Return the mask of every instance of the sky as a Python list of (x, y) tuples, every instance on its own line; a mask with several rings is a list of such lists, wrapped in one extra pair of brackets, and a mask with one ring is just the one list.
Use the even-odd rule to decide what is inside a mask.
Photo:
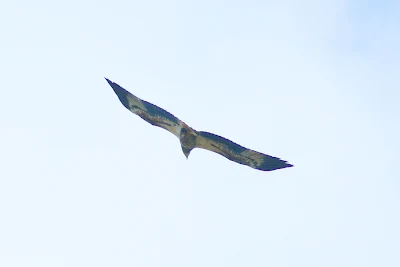
[[(174, 266), (277, 266), (400, 266), (400, 172), (398, 166), (400, 143), (399, 71), (400, 67), (400, 5), (398, 1), (293, 0), (273, 1), (73, 1), (9, 1), (2, 4), (0, 20), (0, 69), (2, 78), (0, 113), (0, 266)], [(269, 172), (263, 172), (232, 162), (217, 154), (198, 149), (192, 151), (188, 160), (183, 156), (178, 139), (167, 131), (150, 125), (123, 107), (104, 77), (116, 82), (137, 96), (167, 110), (195, 129), (207, 131), (223, 136), (246, 147), (287, 160), (296, 167)]]

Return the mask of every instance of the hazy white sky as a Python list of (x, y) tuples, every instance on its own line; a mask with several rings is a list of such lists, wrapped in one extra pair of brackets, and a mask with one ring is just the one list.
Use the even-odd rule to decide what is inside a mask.
[[(2, 4), (0, 20), (0, 68), (2, 79), (0, 105), (0, 266), (219, 266), (400, 266), (400, 173), (399, 168), (400, 8), (399, 1), (289, 1), (213, 1), (12, 1)], [(287, 160), (296, 167), (272, 172), (262, 172), (231, 162), (216, 154), (202, 150), (194, 150), (187, 161), (183, 154), (178, 139), (164, 130), (151, 126), (125, 109), (103, 77), (111, 79), (138, 96), (167, 110), (194, 128), (219, 134), (247, 147)]]

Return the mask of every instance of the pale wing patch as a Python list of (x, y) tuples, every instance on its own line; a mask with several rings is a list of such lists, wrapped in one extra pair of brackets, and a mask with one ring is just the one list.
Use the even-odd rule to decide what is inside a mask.
[[(139, 116), (144, 120), (153, 125), (156, 126), (166, 129), (177, 137), (180, 138), (180, 132), (182, 127), (181, 125), (181, 121), (175, 118), (175, 120), (173, 121), (163, 116), (162, 115), (162, 114), (158, 112), (154, 112), (150, 113), (152, 110), (149, 111), (147, 107), (148, 107), (148, 103), (144, 102), (144, 104), (140, 98), (134, 97), (137, 99), (133, 99), (132, 102), (134, 105), (130, 107), (131, 111)], [(140, 106), (142, 107), (144, 108), (140, 108)]]
[(182, 126), (180, 124), (172, 123), (173, 124), (162, 126), (160, 124), (160, 127), (162, 127), (167, 130), (174, 134), (176, 137), (180, 138), (180, 134)]
[(218, 147), (218, 145), (210, 140), (200, 135), (199, 134), (196, 138), (196, 147), (215, 152), (221, 154), (223, 153), (222, 149)]
[(142, 110), (146, 110), (142, 102), (139, 98), (128, 92), (127, 91), (126, 99), (127, 97), (128, 104), (130, 108), (130, 109), (133, 113), (138, 114), (134, 111), (138, 108)]
[(247, 159), (249, 166), (256, 168), (262, 164), (264, 160), (265, 156), (265, 155), (255, 151), (249, 149), (244, 151), (241, 154), (243, 157)]

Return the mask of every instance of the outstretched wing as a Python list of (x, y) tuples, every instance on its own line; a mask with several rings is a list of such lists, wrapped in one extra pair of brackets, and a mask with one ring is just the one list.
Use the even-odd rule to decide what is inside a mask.
[(240, 164), (247, 165), (253, 168), (264, 171), (270, 171), (284, 168), (291, 167), (294, 166), (281, 159), (254, 151), (239, 145), (223, 137), (207, 132), (199, 131), (196, 140), (196, 147), (202, 148), (208, 150), (215, 152), (227, 158), (232, 161), (236, 162)]
[(146, 121), (151, 124), (165, 129), (172, 133), (179, 138), (182, 125), (182, 121), (181, 121), (173, 115), (165, 110), (159, 107), (141, 99), (135, 96), (117, 84), (105, 78), (116, 94), (121, 102), (126, 108)]

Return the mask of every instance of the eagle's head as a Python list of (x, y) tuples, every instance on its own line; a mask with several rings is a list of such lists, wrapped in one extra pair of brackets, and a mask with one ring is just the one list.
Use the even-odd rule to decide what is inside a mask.
[(187, 159), (189, 155), (192, 149), (193, 148), (184, 147), (186, 146), (181, 146), (183, 152)]
[(195, 147), (196, 137), (193, 131), (190, 131), (190, 127), (189, 129), (188, 127), (189, 131), (184, 127), (183, 126), (180, 132), (180, 141), (182, 150), (187, 159), (192, 149)]

